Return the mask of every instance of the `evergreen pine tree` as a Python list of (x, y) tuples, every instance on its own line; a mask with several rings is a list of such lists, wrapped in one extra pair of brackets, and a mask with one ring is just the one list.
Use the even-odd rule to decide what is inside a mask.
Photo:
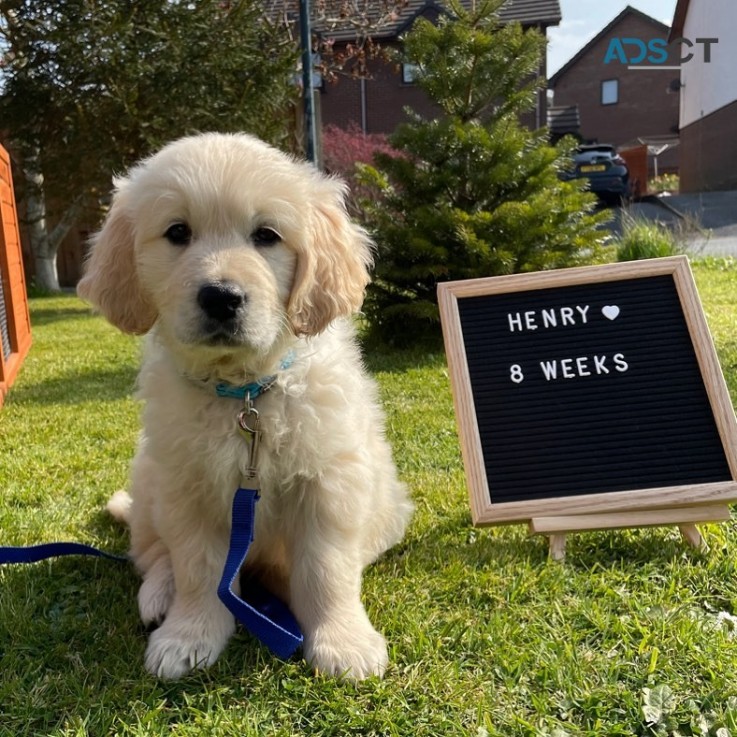
[(364, 166), (362, 177), (378, 191), (377, 197), (364, 203), (366, 219), (379, 247), (374, 280), (365, 307), (373, 329), (385, 340), (401, 344), (439, 331), (436, 289), (438, 281), (517, 273), (575, 265), (593, 259), (604, 237), (595, 227), (605, 216), (592, 214), (596, 198), (583, 190), (581, 181), (562, 182), (557, 173), (569, 166), (573, 141), (550, 146), (546, 129), (532, 131), (520, 124), (520, 115), (534, 109), (536, 93), (543, 82), (537, 76), (546, 41), (539, 32), (499, 22), (497, 11), (503, 0), (482, 0), (469, 12), (457, 2), (448, 3), (450, 14), (441, 17), (437, 25), (419, 18), (404, 40), (402, 60), (416, 67), (416, 81), (441, 111), (436, 119), (425, 119), (412, 112), (410, 122), (399, 127), (389, 140), (397, 154), (378, 153), (372, 166)]

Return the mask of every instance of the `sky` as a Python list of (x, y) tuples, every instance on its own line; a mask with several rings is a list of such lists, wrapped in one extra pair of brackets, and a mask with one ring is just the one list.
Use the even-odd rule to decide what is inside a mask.
[(677, 0), (577, 0), (559, 0), (561, 9), (562, 19), (560, 25), (548, 28), (548, 76), (552, 75), (625, 8), (629, 5), (671, 26)]

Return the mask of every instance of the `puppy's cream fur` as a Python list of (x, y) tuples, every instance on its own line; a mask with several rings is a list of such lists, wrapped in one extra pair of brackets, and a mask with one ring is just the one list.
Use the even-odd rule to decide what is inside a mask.
[[(305, 655), (317, 671), (358, 679), (383, 672), (388, 660), (385, 642), (369, 621), (360, 598), (362, 569), (402, 537), (412, 509), (404, 486), (399, 482), (387, 443), (375, 385), (364, 371), (349, 317), (361, 306), (371, 258), (369, 241), (364, 231), (346, 218), (342, 184), (246, 135), (205, 134), (176, 141), (117, 181), (111, 212), (94, 242), (78, 292), (122, 330), (147, 335), (138, 395), (145, 400), (142, 435), (131, 473), (130, 495), (116, 493), (108, 508), (131, 526), (131, 553), (144, 579), (137, 598), (144, 623), (162, 623), (151, 635), (146, 654), (147, 670), (170, 679), (215, 662), (235, 628), (234, 620), (215, 594), (228, 547), (231, 501), (247, 462), (247, 445), (235, 426), (242, 400), (216, 397), (213, 386), (222, 380), (238, 386), (274, 373), (278, 377), (274, 386), (255, 401), (263, 433), (259, 463), (262, 496), (257, 506), (255, 540), (246, 563), (266, 576), (267, 583), (288, 601), (305, 634)], [(245, 297), (225, 336), (213, 329), (197, 299), (203, 285), (233, 284)], [(175, 244), (164, 235), (174, 223), (185, 223), (193, 234), (187, 244)], [(257, 238), (260, 228), (271, 228), (281, 238), (266, 245)], [(284, 371), (279, 363), (291, 349), (295, 361)]]

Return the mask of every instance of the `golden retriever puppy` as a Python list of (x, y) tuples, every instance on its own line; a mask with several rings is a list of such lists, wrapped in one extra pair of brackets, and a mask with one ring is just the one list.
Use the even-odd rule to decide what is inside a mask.
[(359, 679), (383, 672), (388, 661), (385, 640), (370, 623), (360, 598), (362, 570), (402, 537), (413, 508), (403, 485), (397, 478), (374, 383), (363, 368), (350, 317), (361, 306), (372, 256), (368, 235), (345, 216), (343, 184), (247, 135), (206, 134), (177, 140), (117, 180), (112, 207), (93, 245), (78, 292), (122, 331), (147, 335), (138, 393), (145, 402), (142, 433), (131, 471), (130, 496), (117, 494), (109, 509), (130, 524), (132, 556), (143, 578), (137, 601), (144, 624), (161, 624), (151, 633), (145, 660), (149, 672), (171, 679), (214, 662), (235, 630), (235, 620), (216, 595), (228, 548), (232, 498), (248, 465), (249, 447), (235, 420), (245, 400), (219, 396), (214, 389), (221, 382), (237, 387), (271, 376), (274, 383), (255, 400), (262, 432), (258, 465), (262, 496), (257, 506), (255, 537), (246, 565), (268, 574), (267, 584), (287, 601), (304, 633), (304, 655), (317, 671)]

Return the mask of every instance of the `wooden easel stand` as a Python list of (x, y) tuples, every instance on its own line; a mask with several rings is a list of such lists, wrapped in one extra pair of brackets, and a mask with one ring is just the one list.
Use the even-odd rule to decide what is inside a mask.
[(554, 560), (561, 561), (565, 560), (566, 537), (570, 533), (608, 529), (674, 525), (678, 526), (685, 541), (691, 546), (697, 549), (704, 549), (705, 543), (696, 525), (697, 523), (720, 522), (730, 519), (730, 510), (727, 504), (715, 504), (664, 509), (642, 510), (608, 513), (544, 517), (532, 519), (529, 524), (530, 534), (539, 534), (548, 536), (550, 557)]

